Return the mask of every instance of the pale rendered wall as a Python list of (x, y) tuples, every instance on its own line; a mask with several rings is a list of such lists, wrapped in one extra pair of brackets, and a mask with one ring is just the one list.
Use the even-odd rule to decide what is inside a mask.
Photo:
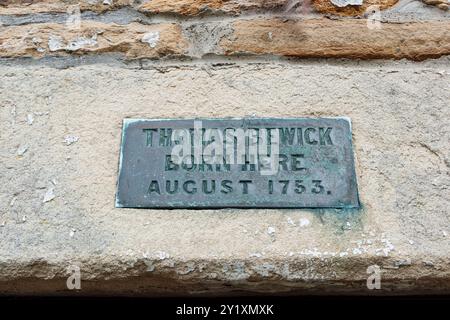
[[(256, 2), (237, 1), (199, 15), (193, 0), (189, 12), (163, 6), (166, 1), (153, 1), (139, 9), (127, 8), (109, 12), (99, 5), (85, 8), (81, 29), (68, 30), (65, 24), (65, 7), (57, 0), (21, 7), (21, 1), (12, 1), (0, 7), (0, 93), (0, 293), (66, 294), (67, 267), (74, 264), (81, 266), (82, 294), (175, 294), (201, 293), (229, 294), (242, 290), (254, 292), (307, 292), (398, 293), (437, 293), (450, 291), (449, 139), (450, 47), (448, 11), (416, 2), (386, 10), (388, 19), (406, 19), (400, 23), (386, 23), (378, 33), (367, 36), (366, 19), (355, 19), (359, 11), (328, 9), (322, 0), (311, 13), (289, 11), (295, 22), (270, 17), (281, 12), (277, 1), (264, 2), (274, 7), (241, 7), (237, 5)], [(147, 210), (119, 209), (114, 207), (122, 118), (272, 117), (345, 116), (351, 118), (361, 210), (236, 210)], [(382, 291), (370, 292), (366, 287), (367, 267), (376, 264), (382, 267)], [(175, 15), (152, 13), (152, 3)], [(320, 10), (342, 16), (336, 20), (324, 19)], [(141, 16), (153, 25), (129, 20)], [(285, 55), (316, 59), (287, 59)], [(123, 24), (112, 26), (114, 18)], [(345, 60), (324, 57), (351, 58)]]

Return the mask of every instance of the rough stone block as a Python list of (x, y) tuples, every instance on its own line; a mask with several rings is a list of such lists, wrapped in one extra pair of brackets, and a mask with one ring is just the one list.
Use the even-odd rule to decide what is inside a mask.
[(234, 54), (272, 54), (285, 56), (308, 57), (360, 58), (364, 59), (385, 58), (421, 60), (432, 57), (437, 57), (450, 54), (450, 34), (446, 31), (450, 26), (450, 21), (423, 23), (419, 22), (399, 24), (384, 23), (379, 29), (369, 29), (365, 20), (344, 20), (336, 21), (324, 19), (313, 19), (298, 21), (272, 20), (241, 20), (233, 23), (233, 33), (221, 40), (220, 47), (227, 55)]
[(128, 58), (159, 58), (169, 56), (182, 56), (187, 52), (188, 44), (181, 33), (180, 25), (172, 24), (145, 25), (134, 23), (125, 26), (113, 24), (108, 24), (92, 21), (83, 21), (78, 28), (70, 28), (63, 24), (46, 23), (42, 24), (30, 24), (19, 26), (4, 27), (0, 35), (0, 57), (26, 57), (41, 58), (45, 56), (63, 56), (73, 54), (121, 53)]

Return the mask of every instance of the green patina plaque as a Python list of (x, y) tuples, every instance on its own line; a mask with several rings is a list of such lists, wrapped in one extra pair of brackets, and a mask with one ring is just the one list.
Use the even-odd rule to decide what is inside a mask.
[(245, 119), (191, 119), (187, 120), (161, 119), (156, 120), (134, 119), (124, 119), (123, 127), (116, 203), (116, 207), (133, 208), (358, 208), (359, 204), (352, 146), (351, 125), (349, 119), (343, 118), (249, 118)]

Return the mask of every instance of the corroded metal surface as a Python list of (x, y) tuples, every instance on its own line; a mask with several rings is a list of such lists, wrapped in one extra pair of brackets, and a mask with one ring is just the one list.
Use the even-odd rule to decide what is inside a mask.
[[(125, 119), (123, 125), (116, 207), (145, 208), (223, 208), (227, 207), (248, 208), (357, 208), (359, 204), (352, 147), (351, 126), (349, 120), (344, 118), (328, 118), (262, 119), (223, 119), (157, 120)], [(183, 154), (182, 161), (178, 164), (172, 156), (174, 146), (183, 144), (187, 140), (177, 140), (175, 132), (189, 132), (189, 142), (194, 146), (199, 137), (202, 153), (214, 146), (223, 151), (222, 162), (213, 162), (206, 157), (200, 159)], [(236, 155), (239, 150), (237, 133), (245, 134), (245, 156), (240, 163), (238, 156), (234, 161), (225, 157), (229, 146), (226, 142), (234, 141), (233, 154)], [(257, 159), (249, 157), (255, 141), (258, 151), (264, 146), (268, 157), (261, 156), (258, 152)], [(235, 140), (226, 140), (230, 132), (235, 133)], [(272, 160), (271, 170), (267, 170), (268, 159)], [(194, 129), (196, 123), (201, 125), (201, 130)], [(256, 134), (257, 139), (252, 141), (252, 133)], [(208, 129), (217, 135), (207, 134)], [(265, 146), (263, 136), (267, 137)]]

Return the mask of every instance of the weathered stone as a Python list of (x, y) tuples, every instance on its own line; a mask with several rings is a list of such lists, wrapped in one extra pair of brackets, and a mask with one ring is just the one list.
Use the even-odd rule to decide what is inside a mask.
[[(392, 6), (399, 0), (366, 0), (359, 6), (351, 5), (341, 7), (332, 3), (332, 0), (292, 1), (280, 0), (176, 0), (172, 1), (168, 0), (158, 0), (146, 1), (141, 4), (132, 0), (114, 0), (116, 1), (90, 0), (39, 0), (31, 2), (20, 0), (7, 0), (0, 3), (0, 14), (20, 15), (42, 13), (65, 13), (77, 8), (81, 11), (91, 11), (99, 13), (111, 10), (119, 9), (125, 7), (134, 8), (138, 11), (153, 14), (174, 14), (186, 16), (196, 16), (202, 14), (221, 14), (238, 15), (247, 12), (264, 12), (291, 13), (295, 12), (296, 8), (300, 8), (303, 13), (314, 11), (330, 14), (356, 16), (364, 13), (371, 5), (377, 5), (381, 11)], [(446, 0), (425, 0), (433, 2), (443, 2)]]
[(399, 24), (381, 23), (380, 28), (370, 29), (365, 20), (340, 20), (314, 19), (297, 21), (293, 20), (288, 20), (266, 19), (268, 20), (240, 20), (233, 23), (233, 31), (229, 36), (222, 39), (220, 46), (224, 53), (228, 55), (243, 54), (252, 54), (265, 55), (269, 54), (307, 58), (314, 57), (355, 58), (367, 59), (384, 58), (420, 60), (450, 54), (450, 35), (447, 31), (450, 27), (450, 21), (430, 21), (426, 23), (407, 23)]
[(0, 3), (0, 14), (10, 14), (19, 15), (41, 13), (63, 13), (73, 8), (77, 7), (81, 11), (91, 11), (100, 13), (125, 7), (131, 7), (141, 12), (156, 14), (162, 13), (189, 16), (195, 16), (201, 14), (209, 14), (213, 13), (237, 15), (249, 11), (266, 11), (275, 10), (283, 8), (286, 4), (286, 0), (233, 0), (229, 1), (219, 0), (159, 0), (145, 1), (141, 4), (132, 0), (120, 0), (114, 1), (92, 0), (69, 0), (65, 1), (59, 0), (38, 0), (31, 3), (21, 0), (7, 0)]
[[(450, 155), (448, 151), (450, 60), (446, 57), (435, 61), (420, 62), (364, 61), (291, 62), (206, 64), (142, 64), (142, 69), (128, 69), (112, 63), (86, 64), (63, 69), (54, 68), (52, 62), (2, 63), (0, 69), (0, 293), (5, 294), (105, 294), (109, 295), (168, 294), (231, 294), (238, 290), (266, 293), (356, 292), (363, 294), (450, 293), (449, 188)], [(308, 117), (347, 116), (351, 118), (361, 210), (284, 210), (272, 209), (172, 210), (122, 209), (114, 207), (122, 122), (124, 118), (250, 117)], [(375, 264), (381, 267), (381, 290), (369, 290), (366, 285), (368, 267)], [(68, 291), (66, 283), (73, 265), (81, 267), (81, 292)], [(21, 157), (16, 156), (17, 147), (27, 144), (29, 150)], [(43, 203), (44, 196), (53, 188), (54, 200)], [(64, 139), (76, 135), (80, 140), (68, 146)], [(35, 114), (31, 127), (26, 120), (29, 113)]]
[(135, 23), (124, 26), (112, 24), (107, 24), (91, 21), (82, 21), (80, 28), (71, 29), (61, 24), (29, 24), (21, 26), (4, 27), (0, 35), (0, 57), (32, 57), (39, 58), (45, 56), (58, 56), (72, 54), (101, 53), (122, 53), (128, 58), (160, 58), (166, 56), (177, 56), (184, 55), (188, 48), (187, 41), (183, 38), (180, 27), (175, 24), (144, 25)]
[(0, 4), (0, 14), (20, 15), (42, 13), (73, 13), (73, 9), (77, 8), (81, 11), (103, 12), (128, 6), (134, 2), (131, 0), (115, 0), (113, 1), (103, 0), (35, 0), (31, 1), (23, 0), (3, 0)]
[(259, 11), (279, 9), (286, 5), (286, 0), (233, 0), (229, 1), (225, 0), (176, 0), (172, 1), (162, 0), (153, 0), (145, 3), (139, 7), (139, 11), (154, 13), (170, 13), (189, 16), (197, 15), (203, 13), (217, 13), (237, 15), (246, 11)]

